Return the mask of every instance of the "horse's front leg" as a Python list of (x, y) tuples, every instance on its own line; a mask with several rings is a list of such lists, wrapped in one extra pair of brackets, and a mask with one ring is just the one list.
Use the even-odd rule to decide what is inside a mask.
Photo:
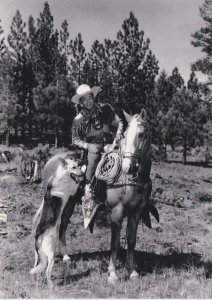
[(63, 258), (63, 261), (67, 261), (71, 259), (67, 253), (66, 238), (66, 231), (69, 221), (69, 220), (73, 213), (74, 208), (76, 203), (76, 199), (73, 198), (75, 197), (69, 197), (68, 201), (65, 206), (62, 213), (60, 226), (59, 231), (59, 251)]
[(131, 279), (138, 277), (139, 275), (135, 269), (134, 264), (134, 252), (136, 244), (136, 239), (138, 224), (141, 217), (141, 214), (142, 210), (138, 208), (133, 212), (133, 213), (128, 216), (127, 228), (126, 232), (127, 238), (127, 251), (126, 264), (126, 268), (129, 273)]
[(118, 277), (116, 273), (116, 260), (120, 244), (120, 232), (123, 216), (123, 209), (122, 205), (119, 205), (112, 209), (111, 222), (111, 254), (110, 261), (108, 269), (109, 274), (108, 281), (109, 283), (114, 284), (117, 282), (118, 278)]

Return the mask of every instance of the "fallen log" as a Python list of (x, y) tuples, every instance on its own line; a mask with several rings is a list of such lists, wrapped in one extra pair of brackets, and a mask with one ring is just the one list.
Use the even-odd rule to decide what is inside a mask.
[(0, 213), (0, 222), (5, 223), (7, 223), (7, 214), (5, 213)]

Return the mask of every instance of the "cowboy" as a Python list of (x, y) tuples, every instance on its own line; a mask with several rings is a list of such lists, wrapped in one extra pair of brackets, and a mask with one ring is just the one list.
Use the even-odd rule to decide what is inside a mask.
[[(117, 145), (122, 137), (123, 129), (123, 121), (115, 112), (113, 108), (110, 104), (98, 104), (95, 99), (100, 89), (98, 86), (91, 88), (86, 84), (82, 84), (77, 88), (76, 93), (72, 98), (72, 102), (76, 105), (80, 105), (82, 109), (74, 119), (72, 127), (72, 143), (82, 149), (86, 150), (88, 163), (86, 173), (86, 180), (85, 193), (82, 199), (82, 208), (84, 219), (84, 228), (86, 229), (101, 204), (94, 196), (94, 191), (92, 185), (92, 180), (94, 177), (96, 168), (101, 156), (101, 152), (106, 144), (112, 144)], [(116, 127), (115, 139), (112, 132), (113, 132)]]

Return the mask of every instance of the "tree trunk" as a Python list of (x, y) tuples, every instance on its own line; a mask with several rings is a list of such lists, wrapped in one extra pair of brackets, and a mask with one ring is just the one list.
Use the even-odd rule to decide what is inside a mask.
[(58, 128), (56, 128), (55, 135), (55, 147), (58, 148)]
[(68, 134), (68, 130), (65, 126), (64, 131), (64, 136), (63, 143), (65, 147), (68, 147), (70, 143)]
[(170, 144), (173, 152), (175, 150), (175, 146), (173, 141), (170, 142)]
[(10, 147), (10, 129), (8, 126), (8, 129), (6, 133), (6, 146), (9, 147)]
[(31, 107), (29, 107), (28, 120), (28, 136), (30, 142), (32, 138), (32, 112)]
[(184, 142), (183, 148), (184, 146), (183, 151), (183, 164), (185, 165), (186, 164), (187, 154), (187, 141), (185, 137)]
[(168, 145), (164, 144), (164, 159), (166, 162), (167, 158), (167, 147), (166, 146)]

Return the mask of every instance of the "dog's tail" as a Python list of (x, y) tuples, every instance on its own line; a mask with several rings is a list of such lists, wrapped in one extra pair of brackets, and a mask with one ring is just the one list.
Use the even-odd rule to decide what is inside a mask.
[(47, 256), (44, 252), (42, 248), (43, 236), (39, 236), (41, 237), (38, 237), (35, 243), (35, 262), (34, 267), (30, 270), (30, 274), (32, 275), (37, 274), (42, 272), (46, 269), (48, 261), (48, 257)]

